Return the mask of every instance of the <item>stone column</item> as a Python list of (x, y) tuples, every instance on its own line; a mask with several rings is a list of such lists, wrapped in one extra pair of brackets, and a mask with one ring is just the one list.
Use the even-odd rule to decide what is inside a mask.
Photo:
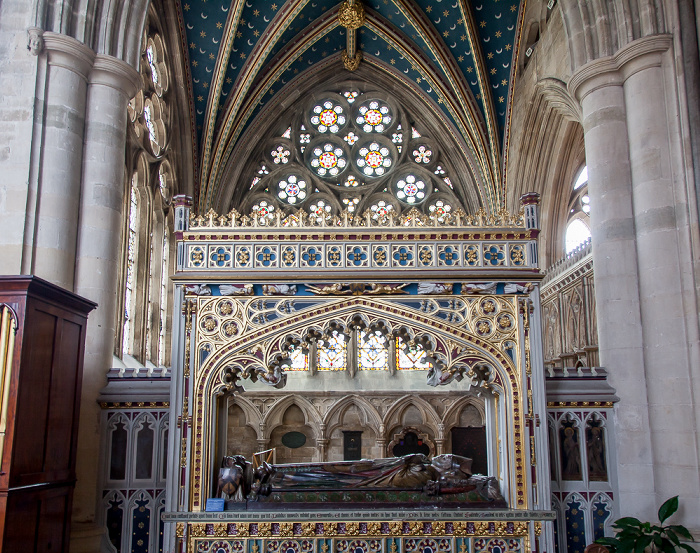
[(80, 213), (77, 243), (75, 275), (75, 292), (96, 302), (98, 306), (88, 321), (78, 444), (77, 481), (73, 505), (72, 550), (88, 550), (77, 544), (92, 534), (90, 529), (95, 519), (95, 509), (98, 496), (99, 422), (100, 410), (96, 401), (100, 390), (106, 383), (106, 374), (111, 366), (114, 346), (117, 290), (117, 278), (121, 262), (120, 253), (124, 183), (124, 158), (127, 124), (126, 108), (129, 100), (142, 85), (139, 73), (125, 62), (107, 55), (97, 54), (88, 79), (87, 103), (80, 198)]
[(570, 78), (569, 89), (581, 104), (591, 207), (592, 249), (595, 272), (595, 295), (597, 307), (600, 363), (609, 369), (610, 380), (621, 399), (615, 411), (619, 475), (618, 483), (621, 512), (632, 515), (653, 511), (655, 500), (653, 492), (654, 478), (647, 405), (647, 383), (644, 377), (644, 348), (637, 260), (628, 131), (625, 101), (622, 79), (614, 59), (603, 58), (584, 65)]
[(96, 54), (88, 47), (70, 36), (49, 32), (42, 35), (48, 59), (44, 101), (43, 139), (40, 144), (40, 159), (38, 165), (36, 205), (30, 232), (25, 238), (31, 251), (29, 271), (73, 292), (79, 209), (86, 99), (87, 93), (87, 80)]
[(569, 86), (582, 105), (591, 202), (592, 238), (601, 364), (609, 369), (610, 380), (621, 399), (615, 411), (621, 513), (653, 520), (660, 503), (672, 495), (681, 495), (684, 507), (677, 520), (696, 530), (700, 505), (699, 444), (695, 396), (700, 386), (697, 376), (699, 337), (693, 270), (693, 233), (697, 226), (683, 154), (675, 68), (670, 35), (653, 35), (631, 42), (612, 56), (586, 64), (573, 75)]
[(641, 311), (648, 407), (657, 505), (669, 497), (680, 494), (686, 513), (686, 525), (698, 528), (696, 515), (700, 506), (700, 476), (698, 470), (698, 439), (693, 394), (693, 374), (698, 368), (698, 322), (692, 278), (693, 258), (689, 229), (695, 210), (690, 208), (688, 193), (694, 193), (692, 184), (687, 188), (680, 151), (679, 131), (674, 120), (677, 113), (675, 76), (670, 51), (672, 40), (671, 35), (654, 35), (635, 41), (615, 54), (623, 77), (629, 139)]

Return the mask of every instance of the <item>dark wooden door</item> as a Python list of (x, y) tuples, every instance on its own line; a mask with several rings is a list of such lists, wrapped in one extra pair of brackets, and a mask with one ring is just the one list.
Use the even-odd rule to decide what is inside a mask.
[(486, 432), (485, 427), (456, 427), (451, 430), (452, 438), (452, 453), (473, 459), (472, 473), (488, 475), (488, 455), (486, 441)]

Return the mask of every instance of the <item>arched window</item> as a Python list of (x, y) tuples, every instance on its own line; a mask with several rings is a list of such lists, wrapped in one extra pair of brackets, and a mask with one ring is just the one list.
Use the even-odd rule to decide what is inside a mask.
[(275, 134), (262, 141), (244, 178), (250, 185), (243, 204), (235, 207), (245, 213), (253, 212), (261, 225), (274, 221), (277, 213), (289, 214), (301, 209), (318, 224), (343, 211), (361, 214), (368, 213), (374, 222), (381, 222), (414, 208), (427, 215), (440, 217), (443, 222), (464, 205), (454, 193), (449, 159), (441, 155), (441, 146), (418, 128), (420, 124), (386, 92), (364, 89), (356, 83), (340, 83), (336, 88), (318, 92), (281, 116), (281, 125)]
[(127, 148), (127, 167), (134, 166), (134, 176), (126, 193), (127, 199), (124, 205), (125, 228), (123, 284), (123, 308), (119, 314), (117, 344), (117, 355), (132, 355), (139, 363), (163, 366), (169, 361), (167, 332), (169, 284), (171, 261), (168, 227), (171, 200), (177, 185), (171, 161), (168, 141), (169, 85), (170, 78), (165, 45), (153, 20), (148, 22), (144, 36), (140, 69), (145, 87), (129, 102), (127, 110), (130, 123), (130, 130)]
[(585, 165), (579, 172), (574, 182), (573, 188), (569, 205), (569, 210), (565, 236), (565, 251), (568, 255), (591, 238), (589, 215), (590, 215), (590, 198), (588, 194), (588, 177), (587, 168)]

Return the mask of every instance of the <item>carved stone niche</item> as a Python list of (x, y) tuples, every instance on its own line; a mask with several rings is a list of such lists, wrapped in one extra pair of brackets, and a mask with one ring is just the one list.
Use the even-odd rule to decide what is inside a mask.
[[(398, 433), (394, 434), (392, 440), (387, 447), (387, 457), (395, 456), (394, 451), (394, 447), (404, 445), (407, 441), (412, 441), (414, 435), (416, 439), (416, 445), (420, 447), (422, 445), (426, 446), (429, 450), (428, 452), (424, 452), (427, 456), (431, 457), (436, 454), (435, 444), (429, 434), (425, 433), (414, 427), (405, 427)], [(410, 451), (405, 453), (401, 453), (401, 455), (411, 453)]]

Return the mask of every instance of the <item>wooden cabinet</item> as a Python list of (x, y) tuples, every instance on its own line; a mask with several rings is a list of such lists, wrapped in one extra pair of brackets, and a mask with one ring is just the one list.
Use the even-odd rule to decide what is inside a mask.
[(75, 463), (87, 316), (96, 304), (38, 278), (30, 276), (0, 276), (0, 537), (1, 551), (52, 552), (68, 551), (72, 497), (75, 480)]

